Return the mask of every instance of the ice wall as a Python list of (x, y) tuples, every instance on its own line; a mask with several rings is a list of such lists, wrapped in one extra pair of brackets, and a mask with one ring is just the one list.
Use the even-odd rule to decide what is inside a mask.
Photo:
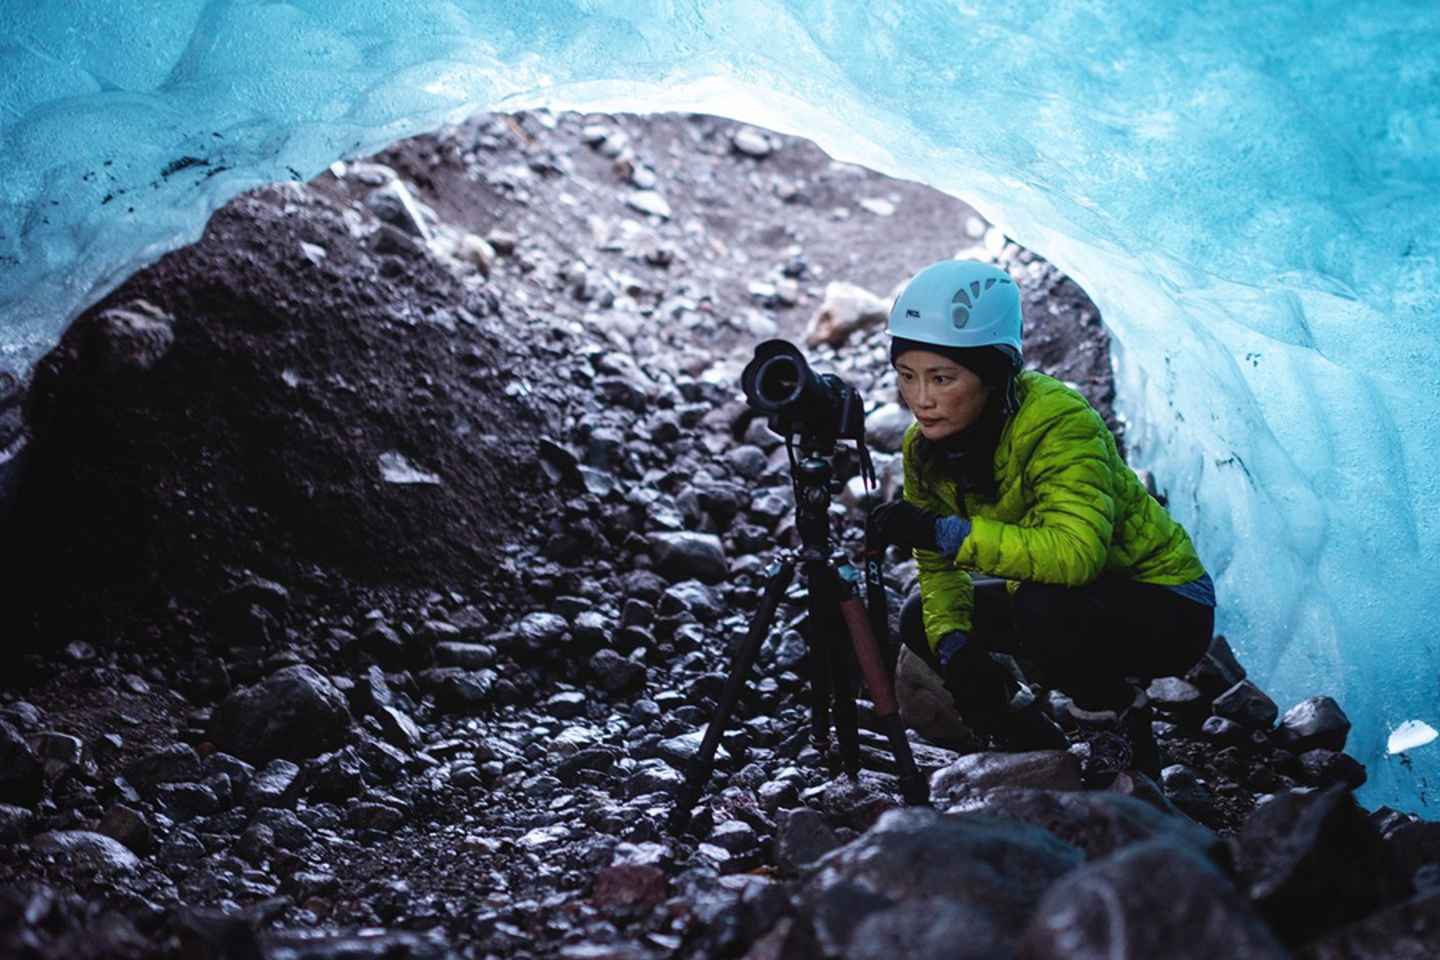
[(832, 154), (959, 194), (1084, 284), (1111, 324), (1135, 463), (1156, 470), (1219, 584), (1221, 626), (1282, 707), (1314, 692), (1336, 695), (1357, 722), (1351, 746), (1372, 772), (1364, 799), (1420, 807), (1440, 763), (1440, 745), (1418, 748), (1401, 760), (1383, 755), (1386, 732), (1409, 718), (1440, 725), (1437, 665), (1440, 357), (1434, 327), (1440, 278), (1440, 8), (1432, 2), (1370, 2), (1137, 4), (1106, 0), (898, 0), (894, 2), (747, 0), (530, 0), (526, 3), (400, 0), (142, 0), (0, 1), (0, 364), (18, 368), (52, 343), (69, 316), (150, 258), (197, 237), (210, 210), (259, 181), (316, 175), (326, 164), (478, 109), (533, 107), (713, 111), (813, 138)]

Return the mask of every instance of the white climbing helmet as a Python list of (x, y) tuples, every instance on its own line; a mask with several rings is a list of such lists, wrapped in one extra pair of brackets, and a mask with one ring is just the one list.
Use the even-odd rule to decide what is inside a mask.
[(967, 260), (944, 260), (926, 267), (912, 277), (895, 301), (889, 316), (888, 331), (892, 336), (932, 344), (963, 348), (990, 346), (1008, 347), (1017, 371), (1022, 363), (1022, 312), (1018, 286), (1005, 271), (991, 264)]

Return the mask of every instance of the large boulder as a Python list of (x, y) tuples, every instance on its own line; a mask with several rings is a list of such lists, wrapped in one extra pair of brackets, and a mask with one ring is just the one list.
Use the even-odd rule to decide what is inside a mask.
[(1111, 791), (1064, 791), (1007, 787), (964, 798), (950, 805), (948, 812), (966, 812), (1017, 820), (1045, 830), (1086, 853), (1091, 860), (1103, 857), (1123, 847), (1157, 838), (1165, 838), (1206, 858), (1223, 862), (1225, 851), (1223, 841), (1209, 830), (1185, 818), (1165, 813), (1143, 800)]
[[(927, 924), (900, 922), (914, 911), (906, 904), (928, 897), (928, 922), (949, 928), (974, 956), (1004, 954), (1005, 944), (1021, 932), (1037, 899), (1059, 877), (1083, 861), (1082, 852), (1035, 827), (986, 818), (944, 815), (924, 807), (886, 811), (869, 831), (822, 858), (800, 896), (813, 915), (820, 941), (828, 954), (879, 956), (881, 944), (891, 950), (883, 956), (920, 955), (928, 943)], [(884, 915), (898, 908), (902, 916), (885, 919)]]
[(1294, 790), (1278, 793), (1255, 809), (1241, 830), (1236, 848), (1239, 883), (1278, 934), (1295, 945), (1338, 925), (1356, 920), (1409, 892), (1409, 880), (1391, 856), (1379, 832), (1343, 785), (1317, 792)]
[(328, 680), (306, 664), (282, 668), (258, 683), (235, 691), (215, 711), (209, 727), (209, 738), (221, 749), (253, 763), (263, 763), (274, 758), (302, 760), (332, 749), (343, 741), (352, 721), (345, 696)]
[(80, 830), (46, 832), (31, 839), (31, 846), (37, 851), (44, 853), (62, 855), (78, 866), (86, 870), (107, 874), (129, 873), (135, 871), (140, 865), (139, 858), (121, 842), (109, 836), (96, 832)]
[(1208, 960), (1217, 956), (1281, 960), (1289, 955), (1237, 890), (1216, 867), (1187, 847), (1162, 838), (1129, 847), (1086, 865), (1062, 878), (1045, 893), (1022, 939), (1020, 954), (1028, 960), (1072, 960), (1103, 957), (1109, 960), (1146, 960), (1163, 957), (1169, 960)]

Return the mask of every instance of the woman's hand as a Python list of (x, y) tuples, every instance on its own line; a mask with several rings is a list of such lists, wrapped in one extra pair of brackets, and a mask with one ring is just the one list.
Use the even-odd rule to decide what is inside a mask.
[(871, 522), (885, 543), (908, 549), (937, 550), (936, 523), (940, 518), (938, 514), (924, 509), (902, 499), (897, 499), (881, 505), (871, 511)]

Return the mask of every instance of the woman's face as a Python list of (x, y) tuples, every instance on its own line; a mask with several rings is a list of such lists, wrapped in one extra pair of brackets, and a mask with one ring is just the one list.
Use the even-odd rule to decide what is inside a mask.
[(899, 356), (895, 363), (902, 398), (919, 423), (921, 432), (928, 440), (938, 441), (964, 430), (979, 418), (989, 397), (989, 390), (975, 373), (945, 357), (928, 351), (908, 350)]

